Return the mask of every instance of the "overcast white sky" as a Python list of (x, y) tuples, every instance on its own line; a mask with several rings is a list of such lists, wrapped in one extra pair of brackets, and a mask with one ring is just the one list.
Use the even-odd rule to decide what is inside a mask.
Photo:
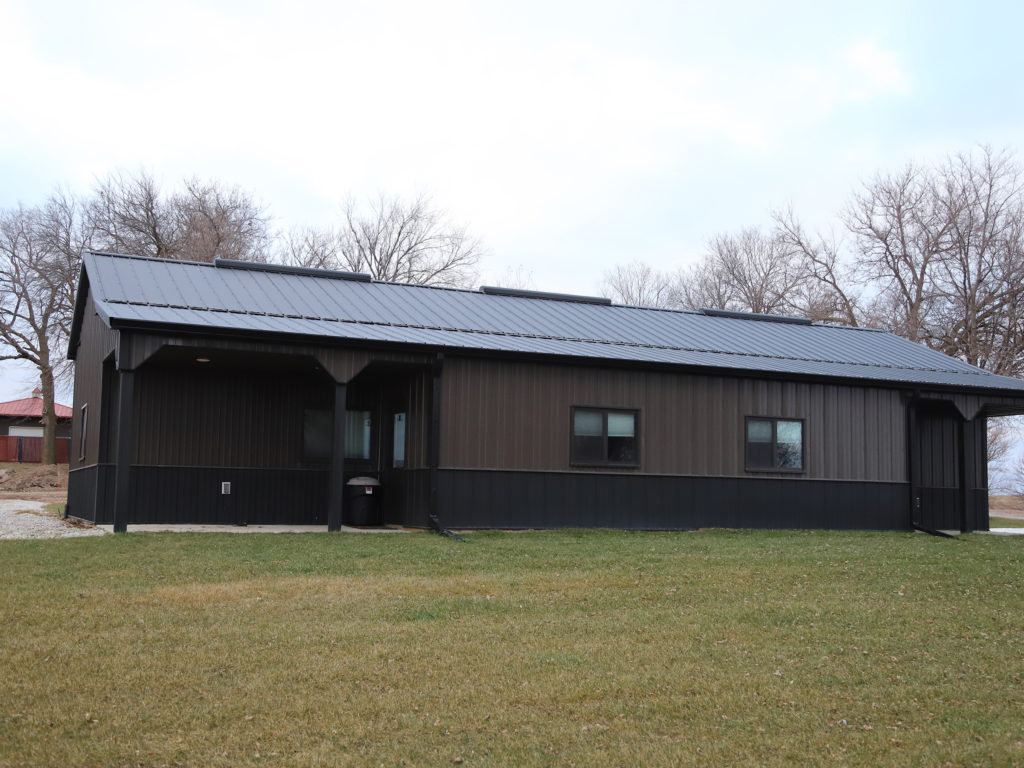
[[(328, 223), (348, 195), (425, 192), (484, 241), (489, 251), (483, 278), (495, 282), (508, 267), (522, 267), (538, 288), (590, 294), (610, 266), (638, 259), (669, 269), (696, 259), (711, 234), (766, 223), (770, 209), (791, 203), (809, 224), (825, 227), (857, 181), (912, 160), (931, 161), (985, 142), (1017, 149), (1024, 124), (1023, 4), (1012, 2), (553, 2), (184, 2), (169, 3), (0, 0), (0, 207), (40, 202), (57, 184), (85, 192), (99, 175), (144, 167), (169, 183), (191, 174), (240, 185), (266, 204), (280, 227)], [(0, 400), (24, 395), (34, 375), (0, 368)]]

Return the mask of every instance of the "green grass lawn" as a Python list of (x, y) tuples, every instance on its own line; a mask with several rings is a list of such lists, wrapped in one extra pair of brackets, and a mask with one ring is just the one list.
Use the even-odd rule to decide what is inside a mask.
[(990, 518), (990, 528), (1024, 528), (1024, 519), (1000, 517), (992, 515)]
[(465, 545), (433, 535), (265, 535), (143, 534), (83, 539), (0, 542), (0, 765), (392, 766), (483, 765), (667, 766), (672, 765), (1024, 765), (1024, 539), (971, 535), (955, 540), (900, 533), (782, 532), (623, 533), (598, 531), (467, 535)]

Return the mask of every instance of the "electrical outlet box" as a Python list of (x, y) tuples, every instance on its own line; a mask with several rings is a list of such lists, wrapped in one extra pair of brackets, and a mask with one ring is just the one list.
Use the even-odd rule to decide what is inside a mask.
[(231, 482), (221, 482), (221, 495), (231, 495)]

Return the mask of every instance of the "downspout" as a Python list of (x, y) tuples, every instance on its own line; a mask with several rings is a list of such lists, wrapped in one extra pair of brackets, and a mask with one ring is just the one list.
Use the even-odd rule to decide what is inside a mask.
[(939, 537), (955, 539), (959, 539), (959, 536), (955, 534), (951, 534), (940, 530), (932, 529), (927, 528), (916, 523), (912, 523), (912, 528), (919, 531), (935, 536)]

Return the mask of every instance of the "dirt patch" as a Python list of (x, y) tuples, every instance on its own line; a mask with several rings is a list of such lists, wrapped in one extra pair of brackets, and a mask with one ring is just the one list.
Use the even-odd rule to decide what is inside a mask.
[(49, 503), (62, 503), (66, 501), (67, 494), (68, 468), (66, 464), (51, 465), (6, 463), (0, 463), (0, 499), (10, 499), (14, 498), (27, 499)]
[(1002, 517), (1024, 519), (1024, 496), (1009, 495), (1007, 496), (989, 496), (989, 507), (991, 515)]

